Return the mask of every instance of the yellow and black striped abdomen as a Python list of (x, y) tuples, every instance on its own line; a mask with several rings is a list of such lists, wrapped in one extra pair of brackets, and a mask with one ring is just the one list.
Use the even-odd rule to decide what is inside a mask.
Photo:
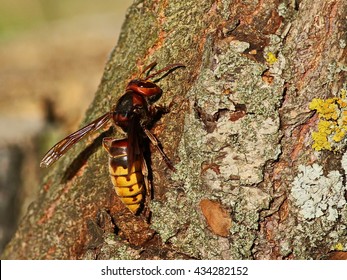
[(126, 206), (135, 214), (141, 209), (144, 202), (145, 188), (145, 179), (142, 173), (142, 160), (139, 154), (134, 160), (131, 167), (127, 168), (128, 162), (127, 139), (121, 139), (119, 140), (111, 138), (105, 138), (103, 141), (103, 146), (109, 154), (109, 171), (112, 183), (114, 186), (117, 195)]

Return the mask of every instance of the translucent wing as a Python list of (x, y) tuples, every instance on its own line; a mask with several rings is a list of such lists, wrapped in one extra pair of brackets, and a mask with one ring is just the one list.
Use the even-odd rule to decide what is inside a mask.
[(53, 146), (44, 156), (40, 163), (40, 167), (48, 167), (51, 165), (67, 152), (71, 147), (79, 141), (85, 136), (89, 133), (97, 130), (106, 124), (111, 118), (113, 115), (109, 112), (100, 117), (84, 127), (66, 137)]

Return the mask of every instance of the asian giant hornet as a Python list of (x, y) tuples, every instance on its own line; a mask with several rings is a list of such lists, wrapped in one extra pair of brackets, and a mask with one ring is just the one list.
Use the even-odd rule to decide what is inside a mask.
[[(114, 125), (119, 127), (126, 133), (127, 137), (123, 139), (116, 139), (109, 137), (103, 138), (103, 146), (109, 155), (109, 173), (116, 192), (123, 203), (135, 214), (139, 212), (143, 206), (145, 193), (149, 194), (148, 170), (143, 153), (143, 138), (147, 137), (154, 146), (160, 153), (170, 169), (174, 170), (174, 167), (159, 145), (158, 141), (154, 135), (149, 131), (149, 127), (155, 119), (160, 107), (152, 105), (162, 96), (162, 89), (155, 84), (159, 79), (152, 82), (150, 79), (166, 71), (164, 76), (175, 69), (184, 66), (183, 64), (171, 64), (149, 76), (150, 71), (155, 67), (156, 63), (152, 63), (145, 68), (138, 79), (131, 80), (128, 84), (124, 93), (119, 99), (111, 111), (103, 115), (82, 128), (64, 138), (50, 149), (43, 158), (40, 164), (41, 167), (49, 167), (62, 156), (75, 144), (88, 134), (101, 128), (112, 119)], [(146, 71), (147, 73), (146, 78), (140, 78)]]

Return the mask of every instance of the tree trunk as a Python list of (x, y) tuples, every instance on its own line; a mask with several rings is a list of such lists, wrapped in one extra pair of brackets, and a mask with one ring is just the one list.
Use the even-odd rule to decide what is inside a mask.
[(125, 85), (146, 65), (156, 60), (161, 68), (171, 63), (184, 63), (187, 67), (173, 72), (158, 83), (164, 92), (159, 104), (171, 104), (170, 111), (157, 122), (152, 131), (159, 139), (165, 151), (176, 167), (176, 173), (170, 170), (154, 148), (151, 154), (151, 168), (154, 197), (150, 203), (151, 217), (149, 225), (143, 216), (135, 216), (129, 213), (115, 196), (107, 170), (107, 156), (100, 145), (102, 137), (110, 134), (110, 130), (94, 134), (66, 154), (45, 178), (38, 200), (30, 207), (17, 232), (3, 254), (4, 259), (170, 259), (184, 258), (207, 259), (314, 259), (344, 257), (342, 251), (347, 251), (346, 228), (347, 224), (346, 185), (347, 159), (344, 144), (344, 125), (346, 94), (346, 1), (305, 0), (301, 1), (168, 1), (136, 1), (129, 11), (117, 46), (112, 53), (94, 101), (87, 113), (84, 123), (89, 122), (106, 112), (124, 92)]

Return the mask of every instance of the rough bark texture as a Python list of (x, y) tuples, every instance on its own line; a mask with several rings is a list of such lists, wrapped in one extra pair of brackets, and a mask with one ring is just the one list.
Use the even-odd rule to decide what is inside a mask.
[[(346, 232), (347, 216), (346, 197), (346, 158), (344, 145), (337, 145), (334, 151), (313, 151), (311, 133), (316, 130), (318, 116), (307, 107), (314, 98), (326, 99), (340, 94), (346, 87), (346, 1), (312, 1), (182, 1), (167, 0), (163, 1), (136, 1), (130, 9), (118, 44), (111, 55), (95, 99), (87, 114), (85, 124), (105, 112), (123, 92), (126, 84), (145, 65), (157, 60), (160, 68), (170, 63), (184, 63), (188, 67), (176, 71), (159, 82), (164, 91), (160, 104), (172, 104), (171, 111), (162, 118), (153, 129), (171, 160), (175, 163), (177, 171), (172, 173), (154, 149), (151, 156), (153, 177), (154, 197), (150, 204), (152, 215), (150, 225), (146, 224), (143, 218), (130, 215), (114, 194), (107, 172), (107, 156), (99, 145), (103, 135), (97, 134), (79, 144), (55, 166), (45, 180), (39, 199), (29, 209), (16, 234), (3, 254), (3, 258), (18, 259), (168, 259), (186, 258), (207, 259), (309, 259), (334, 258), (334, 251), (339, 251), (336, 256), (347, 250)], [(312, 185), (317, 187), (331, 200), (313, 200)]]

